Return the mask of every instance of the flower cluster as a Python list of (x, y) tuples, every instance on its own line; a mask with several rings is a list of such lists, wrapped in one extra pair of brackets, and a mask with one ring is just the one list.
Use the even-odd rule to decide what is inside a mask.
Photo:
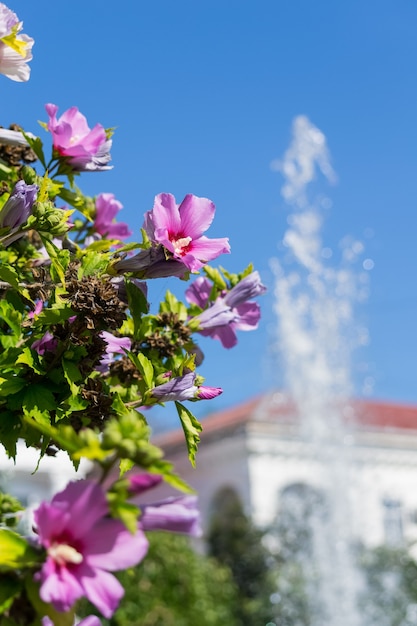
[[(146, 413), (156, 405), (172, 407), (182, 424), (190, 462), (194, 466), (201, 426), (188, 407), (193, 403), (214, 399), (222, 393), (222, 387), (206, 385), (198, 370), (204, 357), (201, 342), (205, 336), (217, 339), (228, 349), (236, 344), (238, 331), (254, 330), (258, 324), (261, 310), (253, 299), (266, 291), (251, 265), (238, 275), (212, 268), (209, 263), (230, 252), (229, 238), (210, 238), (205, 235), (215, 216), (215, 204), (209, 199), (188, 193), (179, 205), (171, 193), (158, 193), (145, 210), (139, 238), (118, 216), (124, 205), (111, 193), (101, 191), (89, 197), (73, 181), (83, 173), (110, 169), (111, 131), (100, 124), (90, 127), (85, 116), (74, 106), (58, 116), (58, 106), (48, 102), (41, 138), (14, 125), (0, 129), (0, 158), (3, 163), (0, 202), (0, 410), (3, 416), (0, 441), (8, 456), (15, 460), (20, 439), (43, 455), (53, 456), (61, 449), (77, 467), (82, 459), (89, 459), (93, 469), (89, 476), (73, 482), (36, 508), (33, 519), (34, 535), (26, 536), (14, 522), (24, 508), (5, 493), (2, 499), (12, 512), (0, 520), (0, 572), (6, 583), (1, 603), (7, 624), (34, 623), (49, 626), (62, 614), (65, 624), (73, 623), (78, 601), (86, 597), (106, 619), (112, 616), (124, 593), (113, 572), (137, 565), (147, 555), (147, 531), (160, 530), (198, 536), (200, 531), (196, 496), (152, 441)], [(0, 2), (0, 72), (13, 80), (27, 81), (33, 40), (22, 33), (22, 23), (9, 8)], [(182, 302), (168, 290), (155, 308), (148, 298), (147, 281), (162, 278), (189, 280), (194, 277)], [(163, 481), (184, 493), (167, 499), (144, 503), (143, 494)], [(81, 622), (85, 626), (97, 626), (99, 619), (92, 615)]]

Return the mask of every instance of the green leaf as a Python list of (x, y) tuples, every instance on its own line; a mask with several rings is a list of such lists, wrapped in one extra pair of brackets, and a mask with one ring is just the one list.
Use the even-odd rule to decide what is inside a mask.
[(23, 413), (28, 419), (30, 424), (30, 418), (36, 422), (44, 424), (50, 424), (50, 411), (55, 411), (57, 404), (52, 392), (44, 385), (35, 383), (27, 387), (24, 392), (22, 402)]
[(134, 324), (134, 334), (136, 339), (138, 337), (138, 333), (140, 326), (142, 315), (148, 313), (148, 303), (146, 298), (144, 294), (140, 288), (136, 286), (133, 282), (126, 280), (126, 289), (128, 297), (128, 302), (129, 308)]
[(110, 507), (112, 516), (120, 519), (129, 531), (133, 534), (137, 532), (138, 526), (138, 518), (139, 510), (137, 506), (131, 503), (124, 501), (117, 500), (110, 503)]
[(19, 438), (21, 430), (21, 422), (17, 415), (9, 411), (2, 410), (1, 414), (0, 429), (0, 440), (6, 451), (9, 458), (15, 459), (17, 450), (17, 441)]
[(9, 265), (3, 263), (0, 267), (0, 280), (7, 282), (15, 288), (19, 288), (19, 278), (18, 274), (14, 268)]
[(11, 605), (14, 599), (20, 592), (22, 588), (22, 582), (18, 579), (12, 574), (9, 573), (0, 575), (0, 615), (2, 615)]
[(40, 234), (43, 244), (50, 258), (52, 265), (51, 269), (54, 269), (58, 277), (60, 282), (65, 285), (65, 268), (62, 264), (60, 256), (60, 252), (67, 252), (68, 262), (69, 260), (69, 250), (61, 251), (46, 237)]
[(36, 321), (36, 325), (42, 325), (59, 324), (65, 321), (70, 317), (74, 315), (74, 311), (66, 304), (62, 304), (59, 306), (55, 306), (52, 308), (45, 308), (41, 311), (37, 317)]
[(43, 560), (43, 555), (35, 550), (22, 536), (10, 530), (4, 528), (0, 530), (0, 571), (12, 570), (23, 567), (32, 567)]
[(200, 441), (199, 433), (202, 433), (202, 425), (190, 411), (180, 403), (176, 401), (175, 403), (185, 436), (189, 459), (194, 468), (196, 464), (196, 455), (198, 448), (198, 444)]
[(82, 377), (78, 367), (74, 362), (62, 359), (62, 365), (65, 378), (69, 385), (72, 394), (74, 395), (79, 392), (79, 386), (75, 383), (83, 378)]
[(84, 255), (82, 260), (82, 264), (78, 271), (78, 278), (81, 279), (85, 276), (91, 276), (89, 275), (100, 273), (104, 271), (108, 264), (108, 257), (110, 256), (104, 253), (99, 254), (94, 250), (90, 251), (89, 249)]
[(49, 388), (39, 383), (33, 383), (27, 387), (23, 397), (23, 403), (28, 410), (35, 408), (42, 410), (51, 411), (55, 410), (56, 406), (56, 401), (53, 394)]
[(22, 390), (26, 385), (26, 381), (16, 376), (12, 376), (9, 378), (0, 378), (0, 397), (7, 397), (11, 395), (15, 394)]
[(5, 300), (0, 300), (0, 316), (7, 324), (11, 329), (16, 338), (20, 338), (21, 334), (21, 327), (22, 315), (16, 310), (12, 304)]
[(203, 270), (209, 279), (211, 279), (218, 289), (221, 290), (227, 289), (227, 285), (224, 279), (219, 270), (213, 268), (208, 265), (206, 265), (203, 269)]
[(149, 389), (152, 386), (153, 382), (154, 369), (152, 363), (143, 353), (139, 353), (135, 359), (134, 363), (138, 368), (140, 372)]
[(70, 190), (64, 187), (60, 189), (60, 190), (58, 195), (67, 203), (80, 211), (84, 215), (91, 220), (94, 209), (94, 203), (92, 198), (83, 195), (81, 191), (75, 186), (75, 191)]
[(45, 371), (41, 367), (39, 362), (39, 358), (36, 352), (25, 346), (22, 351), (16, 359), (16, 363), (24, 364), (31, 368), (34, 372), (40, 375), (44, 375)]

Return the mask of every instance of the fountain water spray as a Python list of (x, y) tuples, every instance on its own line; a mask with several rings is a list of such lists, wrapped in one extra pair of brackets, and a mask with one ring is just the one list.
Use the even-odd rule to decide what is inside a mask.
[(312, 516), (312, 536), (317, 596), (312, 604), (319, 605), (319, 617), (311, 617), (313, 626), (362, 626), (357, 600), (361, 584), (361, 573), (356, 567), (352, 547), (351, 521), (353, 514), (349, 496), (355, 477), (350, 457), (351, 439), (344, 415), (348, 409), (352, 391), (350, 360), (355, 341), (355, 326), (353, 322), (353, 307), (358, 295), (358, 279), (349, 262), (363, 251), (361, 242), (354, 242), (343, 249), (340, 268), (329, 267), (328, 258), (332, 255), (330, 248), (323, 248), (320, 232), (322, 221), (323, 200), (310, 204), (306, 189), (320, 171), (331, 183), (337, 179), (331, 165), (325, 135), (303, 115), (294, 120), (292, 141), (282, 160), (273, 162), (272, 167), (281, 172), (285, 180), (281, 194), (291, 210), (283, 243), (297, 269), (285, 270), (282, 263), (274, 259), (276, 310), (278, 321), (279, 351), (283, 360), (287, 387), (300, 415), (301, 436), (309, 445), (316, 484), (320, 486), (326, 504), (324, 514)]

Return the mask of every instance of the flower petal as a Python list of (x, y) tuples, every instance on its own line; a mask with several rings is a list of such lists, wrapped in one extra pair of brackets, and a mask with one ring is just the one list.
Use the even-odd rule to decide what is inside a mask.
[(89, 534), (85, 536), (84, 541), (85, 545), (84, 554), (86, 561), (93, 567), (103, 568), (111, 571), (115, 571), (131, 567), (139, 563), (143, 559), (147, 552), (148, 548), (148, 540), (140, 529), (134, 534), (128, 531), (124, 525), (119, 520), (111, 519), (104, 519), (96, 524)]
[(125, 475), (125, 477), (129, 482), (129, 493), (133, 495), (138, 495), (156, 486), (162, 482), (162, 476), (157, 474), (150, 474), (148, 473), (132, 471)]
[(81, 578), (81, 582), (84, 593), (88, 600), (98, 608), (105, 618), (110, 618), (118, 607), (120, 600), (124, 594), (124, 589), (116, 578), (111, 574), (102, 570), (96, 569), (90, 569), (85, 567)]
[(168, 193), (160, 193), (155, 198), (152, 215), (152, 219), (155, 231), (160, 230), (175, 234), (179, 233), (181, 226), (181, 222), (179, 212), (173, 195)]
[(181, 232), (183, 237), (190, 237), (194, 240), (200, 238), (203, 233), (209, 228), (213, 220), (215, 212), (215, 206), (213, 202), (206, 198), (196, 196), (188, 193), (178, 208), (181, 219)]
[(54, 496), (51, 502), (51, 506), (58, 505), (64, 507), (71, 512), (71, 518), (77, 521), (71, 527), (71, 533), (74, 538), (79, 538), (84, 536), (96, 523), (101, 518), (108, 513), (108, 507), (106, 498), (102, 489), (98, 484), (91, 480), (71, 481), (63, 491)]
[(212, 288), (212, 283), (205, 277), (198, 277), (187, 289), (185, 292), (186, 299), (191, 303), (195, 304), (203, 309), (207, 306)]
[(142, 506), (142, 515), (140, 519), (140, 525), (145, 530), (164, 530), (168, 531), (188, 534), (194, 536), (201, 536), (200, 517), (197, 505), (197, 498), (194, 496), (182, 496), (177, 497), (168, 498), (162, 501)]
[(70, 512), (64, 507), (54, 506), (50, 503), (42, 502), (38, 508), (34, 512), (34, 520), (40, 543), (45, 547), (50, 546), (50, 540), (62, 533), (62, 532), (68, 525), (70, 518)]
[(41, 581), (41, 585), (39, 593), (40, 597), (44, 602), (51, 603), (59, 611), (65, 612), (69, 610), (77, 600), (84, 595), (84, 591), (77, 576), (65, 567), (57, 568), (52, 560), (48, 558), (39, 575)]
[(220, 340), (222, 344), (225, 348), (229, 349), (233, 347), (237, 344), (237, 338), (236, 333), (234, 329), (234, 323), (229, 325), (217, 327), (212, 329), (200, 332), (204, 336), (211, 336), (212, 338)]
[(236, 328), (240, 330), (254, 330), (257, 328), (261, 315), (261, 310), (258, 304), (254, 302), (247, 302), (238, 306), (236, 309), (239, 315), (239, 319), (236, 324)]
[(213, 260), (223, 253), (230, 253), (230, 246), (228, 242), (228, 238), (224, 238), (210, 239), (204, 236), (192, 241), (189, 247), (189, 251), (181, 259), (184, 264), (192, 271), (198, 271), (205, 263)]

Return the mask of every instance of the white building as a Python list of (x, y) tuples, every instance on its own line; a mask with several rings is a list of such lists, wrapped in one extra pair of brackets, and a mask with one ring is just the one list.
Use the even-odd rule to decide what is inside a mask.
[[(156, 436), (154, 442), (164, 450), (167, 459), (173, 462), (176, 472), (198, 491), (203, 523), (203, 529), (207, 531), (214, 497), (225, 488), (233, 488), (238, 494), (246, 510), (258, 525), (266, 527), (273, 523), (288, 498), (304, 498), (306, 494), (320, 494), (326, 498), (339, 500), (343, 517), (342, 524), (350, 535), (371, 547), (387, 542), (396, 544), (417, 539), (417, 407), (372, 400), (355, 401), (343, 408), (344, 427), (340, 440), (330, 437), (330, 444), (326, 447), (308, 437), (295, 408), (283, 393), (271, 393), (230, 409), (204, 418), (196, 469), (192, 468), (188, 460), (184, 435), (181, 429)], [(165, 485), (158, 489), (161, 497), (173, 492)]]
[(16, 461), (7, 457), (4, 448), (0, 453), (0, 488), (16, 497), (26, 506), (30, 509), (36, 506), (43, 500), (48, 500), (57, 492), (61, 490), (72, 480), (83, 478), (91, 465), (88, 461), (83, 460), (77, 472), (65, 451), (58, 451), (56, 456), (41, 456), (40, 451), (33, 448), (27, 448), (23, 441), (18, 441)]

